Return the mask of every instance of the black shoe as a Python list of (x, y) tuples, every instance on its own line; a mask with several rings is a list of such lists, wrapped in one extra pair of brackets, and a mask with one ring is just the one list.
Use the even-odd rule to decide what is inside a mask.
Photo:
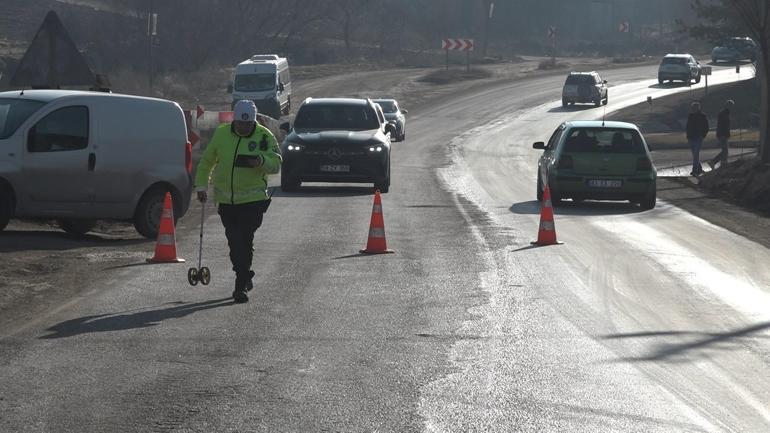
[(233, 293), (232, 296), (235, 302), (238, 303), (244, 303), (248, 302), (249, 299), (246, 293), (245, 289), (236, 288)]
[(252, 271), (249, 271), (250, 275), (248, 279), (245, 283), (245, 291), (248, 292), (252, 290), (253, 288), (253, 282), (252, 280), (255, 275), (256, 274)]

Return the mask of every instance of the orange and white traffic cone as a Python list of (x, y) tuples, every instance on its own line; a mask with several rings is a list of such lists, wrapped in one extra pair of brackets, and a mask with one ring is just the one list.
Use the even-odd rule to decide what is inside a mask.
[(384, 221), (380, 191), (375, 191), (373, 208), (372, 212), (368, 240), (367, 245), (365, 249), (360, 250), (360, 253), (365, 254), (383, 254), (394, 253), (394, 251), (387, 248), (387, 244), (385, 234)]
[(146, 260), (151, 263), (180, 263), (186, 260), (177, 257), (175, 237), (175, 231), (171, 193), (167, 192), (165, 196), (163, 209), (162, 213), (154, 257)]
[(549, 187), (546, 184), (543, 194), (543, 201), (541, 209), (541, 215), (537, 241), (532, 243), (533, 245), (544, 246), (562, 244), (557, 241), (554, 218), (551, 196)]

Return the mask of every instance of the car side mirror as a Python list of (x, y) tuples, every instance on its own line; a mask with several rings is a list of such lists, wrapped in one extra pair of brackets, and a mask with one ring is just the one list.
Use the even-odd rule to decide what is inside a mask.
[(285, 123), (280, 124), (279, 129), (286, 132), (287, 134), (290, 130), (290, 122), (283, 122)]
[(533, 149), (541, 150), (545, 150), (545, 143), (543, 142), (535, 142), (533, 145)]
[(232, 84), (228, 84), (227, 89), (227, 93), (233, 93), (233, 86)]
[(390, 134), (391, 136), (395, 136), (396, 130), (395, 126), (391, 123), (387, 123), (385, 127), (385, 132), (386, 134)]
[(608, 84), (608, 81), (607, 80), (603, 80), (603, 84)]
[(404, 114), (408, 114), (408, 110), (404, 109), (403, 109), (400, 111)]

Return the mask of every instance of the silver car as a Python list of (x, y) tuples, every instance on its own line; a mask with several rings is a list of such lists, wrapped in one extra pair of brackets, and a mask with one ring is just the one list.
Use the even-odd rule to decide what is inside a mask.
[(667, 54), (662, 60), (658, 72), (658, 81), (660, 85), (667, 81), (672, 82), (676, 80), (689, 84), (693, 81), (698, 84), (701, 80), (701, 67), (699, 62), (690, 54)]
[(395, 127), (396, 132), (394, 137), (394, 141), (403, 141), (406, 137), (406, 120), (405, 115), (409, 113), (407, 110), (400, 108), (398, 102), (394, 99), (375, 99), (374, 102), (382, 107), (387, 121), (393, 124)]

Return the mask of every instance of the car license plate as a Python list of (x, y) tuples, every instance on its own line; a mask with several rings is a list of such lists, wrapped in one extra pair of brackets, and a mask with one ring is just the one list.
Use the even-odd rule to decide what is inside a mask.
[(610, 180), (596, 179), (592, 179), (588, 181), (588, 187), (601, 188), (622, 188), (622, 180)]
[(346, 172), (350, 172), (350, 166), (348, 165), (321, 165), (320, 167), (320, 171), (325, 172), (331, 172), (335, 173)]

